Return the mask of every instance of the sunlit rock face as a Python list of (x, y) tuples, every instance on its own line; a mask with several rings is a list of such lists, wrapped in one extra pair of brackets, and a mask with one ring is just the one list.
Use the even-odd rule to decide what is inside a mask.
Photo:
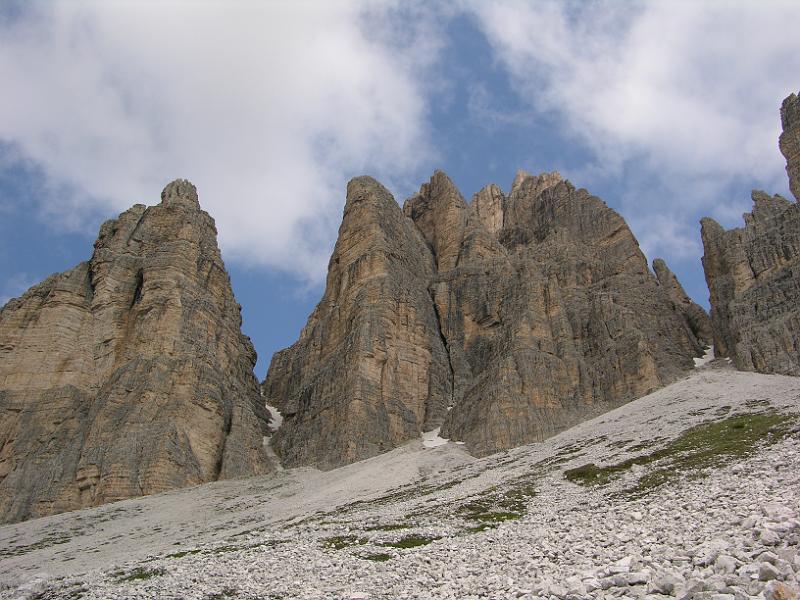
[(217, 244), (214, 220), (200, 208), (195, 187), (186, 180), (179, 180), (167, 185), (157, 206), (137, 205), (102, 226), (91, 259), (64, 273), (54, 275), (0, 309), (0, 520), (15, 521), (221, 479), (266, 473), (271, 469), (262, 446), (267, 419), (252, 370), (256, 359), (251, 342), (240, 332), (241, 318)]
[(672, 381), (691, 368), (704, 345), (670, 295), (673, 291), (653, 277), (635, 238), (621, 216), (589, 193), (575, 188), (556, 172), (535, 176), (520, 171), (507, 197), (495, 184), (482, 189), (468, 204), (446, 174), (439, 171), (400, 209), (387, 190), (370, 178), (357, 178), (350, 183), (344, 217), (330, 265), (325, 293), (296, 344), (274, 356), (264, 387), (268, 403), (279, 407), (286, 418), (273, 443), (285, 464), (328, 468), (369, 457), (419, 436), (421, 431), (441, 426), (443, 436), (465, 442), (473, 453), (484, 454), (545, 438), (588, 417), (645, 394)]

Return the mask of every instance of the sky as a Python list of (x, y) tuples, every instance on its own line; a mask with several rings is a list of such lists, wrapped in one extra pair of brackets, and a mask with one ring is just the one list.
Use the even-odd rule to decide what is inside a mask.
[(780, 101), (800, 88), (800, 3), (756, 0), (656, 1), (443, 0), (437, 3), (393, 0), (313, 1), (1, 1), (0, 7), (0, 306), (54, 272), (61, 272), (90, 257), (99, 226), (136, 203), (156, 204), (167, 182), (184, 177), (196, 184), (201, 204), (216, 220), (222, 253), (243, 313), (243, 327), (259, 354), (256, 376), (264, 378), (272, 353), (294, 342), (322, 293), (327, 264), (338, 231), (348, 179), (368, 173), (384, 183), (401, 203), (439, 168), (448, 173), (467, 199), (491, 181), (508, 190), (518, 168), (535, 173), (556, 170), (624, 215), (649, 259), (663, 257), (696, 301), (708, 307), (698, 219), (709, 215), (727, 227), (741, 226), (754, 188), (791, 197), (778, 145)]

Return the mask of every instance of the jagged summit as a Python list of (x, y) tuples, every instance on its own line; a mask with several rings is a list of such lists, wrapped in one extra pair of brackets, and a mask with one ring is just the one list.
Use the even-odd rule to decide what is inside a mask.
[(183, 179), (177, 179), (167, 184), (161, 194), (161, 203), (166, 206), (180, 204), (192, 208), (200, 209), (197, 191), (195, 186), (187, 180)]
[(252, 371), (256, 358), (251, 342), (241, 333), (241, 318), (218, 247), (213, 219), (199, 208), (195, 187), (181, 179), (166, 186), (159, 206), (137, 205), (101, 226), (91, 259), (66, 272), (52, 276), (0, 310), (0, 521), (15, 521), (221, 479), (266, 473), (271, 467), (262, 447), (267, 418)]
[[(771, 373), (800, 375), (800, 314), (797, 308), (800, 304), (800, 205), (781, 196), (754, 190), (751, 195), (753, 203), (752, 211), (743, 215), (744, 227), (726, 230), (711, 218), (701, 219), (701, 234), (704, 247), (703, 266), (710, 293), (711, 314), (717, 354), (731, 358), (738, 369)], [(792, 192), (800, 199), (800, 107), (796, 93), (783, 100), (781, 111), (782, 133), (779, 140), (780, 149), (787, 161), (787, 172)]]
[(780, 112), (783, 131), (779, 139), (779, 147), (787, 162), (786, 169), (791, 190), (796, 199), (800, 200), (800, 99), (797, 94), (792, 93), (783, 101)]
[(445, 172), (438, 171), (399, 209), (387, 190), (372, 178), (357, 178), (349, 183), (343, 221), (330, 265), (325, 293), (296, 344), (274, 355), (264, 387), (267, 402), (280, 408), (286, 420), (274, 440), (275, 450), (287, 465), (311, 465), (328, 468), (372, 456), (441, 425), (443, 435), (465, 442), (472, 452), (484, 454), (550, 436), (574, 423), (666, 384), (693, 366), (692, 358), (702, 354), (704, 343), (697, 339), (684, 311), (650, 272), (636, 240), (621, 216), (584, 190), (579, 190), (555, 172), (534, 176), (520, 171), (508, 197), (494, 184), (480, 190), (469, 205)]

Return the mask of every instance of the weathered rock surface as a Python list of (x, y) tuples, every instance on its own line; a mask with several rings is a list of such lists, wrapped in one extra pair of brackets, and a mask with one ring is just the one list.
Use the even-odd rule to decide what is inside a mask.
[(738, 369), (768, 373), (800, 375), (800, 312), (798, 308), (800, 300), (800, 207), (778, 195), (770, 196), (762, 192), (753, 192), (754, 207), (751, 213), (745, 214), (745, 227), (726, 231), (712, 219), (706, 218), (701, 221), (704, 250), (703, 264), (710, 293), (711, 315), (715, 333), (715, 350), (719, 356), (730, 357)]
[(682, 313), (693, 334), (700, 344), (713, 345), (713, 331), (710, 318), (704, 309), (689, 297), (675, 275), (668, 267), (663, 259), (658, 258), (653, 261), (653, 269), (659, 282), (664, 288), (677, 310)]
[(472, 453), (483, 454), (545, 438), (584, 419), (665, 385), (693, 366), (692, 358), (703, 353), (683, 306), (672, 301), (673, 288), (658, 284), (625, 221), (599, 199), (565, 181), (557, 172), (536, 177), (520, 171), (507, 198), (494, 184), (480, 191), (468, 205), (445, 173), (439, 172), (399, 209), (387, 191), (374, 180), (362, 177), (350, 183), (342, 228), (330, 265), (326, 292), (296, 344), (274, 356), (264, 388), (268, 403), (277, 406), (288, 416), (273, 442), (285, 463), (331, 467), (379, 453), (441, 424), (443, 436), (466, 442)]
[(783, 101), (781, 109), (782, 133), (779, 139), (779, 147), (787, 162), (786, 168), (790, 184), (790, 188), (796, 199), (800, 200), (800, 99), (796, 94), (792, 94)]
[[(714, 328), (716, 355), (730, 357), (738, 369), (768, 373), (800, 375), (800, 229), (800, 207), (779, 195), (772, 196), (760, 191), (753, 191), (753, 211), (744, 215), (745, 227), (725, 231), (714, 219), (706, 218), (700, 222), (704, 249), (703, 265), (710, 293), (711, 317)], [(786, 158), (791, 190), (800, 199), (800, 100), (793, 94), (784, 100), (781, 110), (783, 131), (778, 145)]]
[(158, 206), (137, 205), (102, 226), (91, 260), (46, 280), (0, 309), (0, 521), (15, 521), (225, 478), (255, 475), (271, 470), (261, 443), (267, 419), (252, 370), (256, 356), (249, 339), (242, 335), (240, 313), (216, 241), (216, 229), (210, 216), (199, 208), (195, 187), (180, 179), (166, 186)]
[[(556, 173), (534, 176), (520, 172), (507, 199), (491, 188), (479, 192), (471, 206), (456, 268), (439, 270), (431, 286), (454, 371), (454, 406), (443, 423), (441, 436), (465, 441), (472, 452), (480, 455), (543, 439), (582, 420), (663, 386), (692, 366), (692, 357), (701, 353), (701, 346), (691, 333), (684, 316), (675, 307), (651, 273), (635, 239), (622, 218), (599, 199), (575, 188)], [(479, 209), (488, 195), (502, 208), (501, 217), (493, 216), (490, 223), (502, 220), (502, 226), (491, 235)]]
[[(403, 214), (390, 193), (374, 179), (363, 177), (350, 181), (342, 225), (330, 263), (325, 293), (294, 346), (274, 355), (264, 389), (268, 404), (278, 407), (285, 420), (271, 442), (285, 466), (307, 465), (328, 468), (369, 457), (392, 448), (441, 423), (452, 395), (449, 363), (427, 286), (435, 271), (434, 259), (418, 229)], [(436, 242), (444, 249), (448, 242), (444, 237)]]

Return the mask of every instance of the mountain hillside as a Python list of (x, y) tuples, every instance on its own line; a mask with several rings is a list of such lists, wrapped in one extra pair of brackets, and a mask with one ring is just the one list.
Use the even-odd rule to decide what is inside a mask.
[(798, 588), (800, 528), (797, 500), (800, 489), (796, 466), (800, 457), (800, 378), (736, 372), (723, 359), (708, 363), (680, 381), (540, 442), (481, 459), (470, 456), (460, 444), (426, 436), (372, 459), (327, 472), (303, 468), (245, 480), (223, 481), (0, 528), (0, 598), (288, 598), (311, 599), (483, 598), (794, 598), (779, 592)]

